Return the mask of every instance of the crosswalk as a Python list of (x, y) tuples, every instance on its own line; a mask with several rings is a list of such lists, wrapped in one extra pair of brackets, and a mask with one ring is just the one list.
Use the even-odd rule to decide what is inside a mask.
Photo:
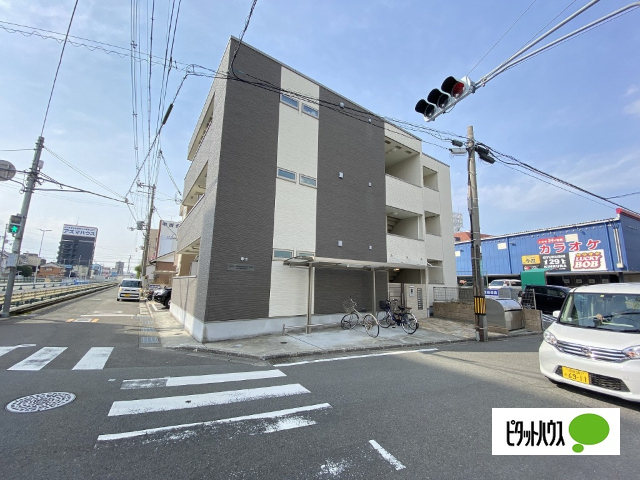
[[(96, 447), (118, 444), (117, 441), (143, 439), (145, 443), (181, 440), (205, 433), (215, 433), (216, 429), (225, 428), (225, 437), (232, 437), (237, 434), (257, 435), (308, 427), (317, 424), (317, 419), (312, 418), (315, 413), (331, 409), (330, 403), (307, 404), (302, 400), (312, 392), (299, 383), (291, 383), (240, 389), (236, 388), (222, 391), (208, 391), (201, 393), (184, 395), (184, 387), (196, 386), (202, 388), (213, 385), (229, 384), (235, 386), (238, 382), (265, 381), (281, 381), (287, 375), (278, 369), (268, 370), (215, 374), (123, 380), (120, 390), (140, 390), (141, 398), (113, 401), (107, 417), (127, 417), (126, 425), (140, 424), (141, 429), (102, 434), (97, 437)], [(222, 406), (241, 403), (251, 412), (240, 416), (157, 427), (153, 425), (154, 413)], [(286, 398), (300, 398), (303, 405), (258, 413), (252, 412), (253, 407), (248, 407), (263, 399), (283, 399)], [(157, 389), (162, 392), (173, 391), (173, 395), (164, 394), (156, 397), (148, 398), (148, 394), (142, 395), (144, 389)]]
[[(9, 371), (37, 371), (41, 370), (65, 352), (68, 347), (44, 347), (29, 355), (29, 351), (37, 345), (29, 344), (28, 345), (0, 346), (0, 357), (15, 351), (24, 351), (27, 356), (7, 369)], [(91, 347), (77, 363), (73, 366), (72, 370), (103, 370), (115, 347)]]

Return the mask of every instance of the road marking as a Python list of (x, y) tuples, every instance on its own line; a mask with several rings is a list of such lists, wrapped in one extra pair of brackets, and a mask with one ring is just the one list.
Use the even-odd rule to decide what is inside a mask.
[(114, 348), (115, 347), (92, 347), (73, 368), (72, 370), (99, 370), (103, 369)]
[(274, 364), (273, 367), (282, 367), (300, 365), (313, 363), (328, 362), (342, 360), (347, 360), (371, 357), (391, 355), (396, 355), (420, 352), (426, 352), (437, 351), (437, 348), (430, 348), (428, 349), (420, 349), (412, 350), (396, 351), (372, 354), (361, 355), (357, 355), (341, 357), (336, 357), (332, 358), (303, 361), (291, 363)]
[(3, 346), (5, 347), (0, 347), (0, 356), (2, 356), (8, 353), (17, 348), (19, 348), (19, 346)]
[(287, 385), (230, 391), (182, 396), (166, 397), (128, 401), (117, 401), (113, 403), (108, 416), (115, 416), (174, 410), (200, 407), (227, 404), (259, 399), (289, 396), (311, 392), (299, 384), (291, 384)]
[(80, 317), (96, 317), (96, 315), (100, 316), (101, 317), (133, 317), (136, 315), (134, 314), (118, 314), (104, 313), (99, 313), (101, 314), (80, 315)]
[(70, 319), (66, 320), (66, 323), (73, 322), (74, 322), (75, 319)]
[(95, 319), (91, 320), (91, 323), (96, 323), (100, 320), (97, 318), (93, 318)]
[[(326, 403), (314, 405), (249, 415), (211, 421), (177, 425), (112, 434), (105, 434), (98, 436), (97, 442), (110, 441), (168, 432), (179, 430), (211, 426), (221, 424), (228, 424), (250, 420), (268, 419), (272, 419), (305, 412), (324, 409), (331, 408), (331, 404)], [(305, 426), (316, 423), (312, 421), (303, 420), (298, 426)], [(294, 422), (287, 422), (282, 424), (284, 426), (289, 425), (291, 429)], [(269, 429), (265, 433), (269, 433), (276, 430)]]
[(400, 470), (406, 468), (402, 463), (398, 461), (395, 457), (378, 444), (375, 440), (370, 440), (369, 442), (373, 447), (375, 449), (379, 452), (381, 456), (393, 466), (396, 470)]
[(32, 355), (11, 367), (7, 370), (36, 371), (41, 369), (68, 348), (66, 347), (44, 347)]
[(124, 312), (122, 311), (94, 311), (93, 314), (110, 314), (112, 313), (117, 314), (121, 314)]
[(147, 379), (140, 379), (124, 380), (121, 389), (132, 389), (162, 387), (194, 385), (244, 381), (251, 380), (282, 377), (287, 375), (279, 370), (267, 370), (265, 371), (242, 372), (223, 374), (214, 374), (194, 376), (170, 377)]

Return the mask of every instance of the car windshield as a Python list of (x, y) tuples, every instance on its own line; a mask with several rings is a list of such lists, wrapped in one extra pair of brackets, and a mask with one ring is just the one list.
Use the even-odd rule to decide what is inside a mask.
[(121, 287), (140, 288), (140, 281), (138, 280), (123, 280), (121, 286)]
[(503, 286), (505, 282), (502, 280), (494, 280), (488, 285), (491, 286)]
[(560, 324), (577, 327), (613, 331), (633, 333), (640, 333), (640, 295), (584, 293), (574, 293), (569, 296), (559, 319)]

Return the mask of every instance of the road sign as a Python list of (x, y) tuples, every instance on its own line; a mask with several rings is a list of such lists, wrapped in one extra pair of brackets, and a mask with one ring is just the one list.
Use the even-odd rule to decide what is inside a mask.
[(16, 173), (16, 169), (13, 164), (5, 160), (0, 160), (0, 181), (7, 181), (13, 179)]
[(12, 267), (16, 267), (18, 262), (18, 254), (14, 253), (9, 253), (7, 259), (6, 263), (6, 267), (10, 268)]

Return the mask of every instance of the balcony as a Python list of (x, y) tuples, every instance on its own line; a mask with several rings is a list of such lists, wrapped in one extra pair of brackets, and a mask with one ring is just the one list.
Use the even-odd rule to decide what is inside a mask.
[(203, 218), (205, 197), (203, 195), (190, 210), (183, 220), (178, 230), (177, 249), (176, 248), (177, 253), (181, 253), (201, 237), (203, 225)]
[(386, 198), (386, 205), (417, 214), (425, 209), (423, 207), (424, 204), (422, 188), (399, 178), (387, 174), (385, 178)]
[(408, 238), (401, 236), (391, 234), (387, 234), (387, 261), (393, 263), (424, 264), (426, 268), (426, 256), (425, 243), (423, 240)]

